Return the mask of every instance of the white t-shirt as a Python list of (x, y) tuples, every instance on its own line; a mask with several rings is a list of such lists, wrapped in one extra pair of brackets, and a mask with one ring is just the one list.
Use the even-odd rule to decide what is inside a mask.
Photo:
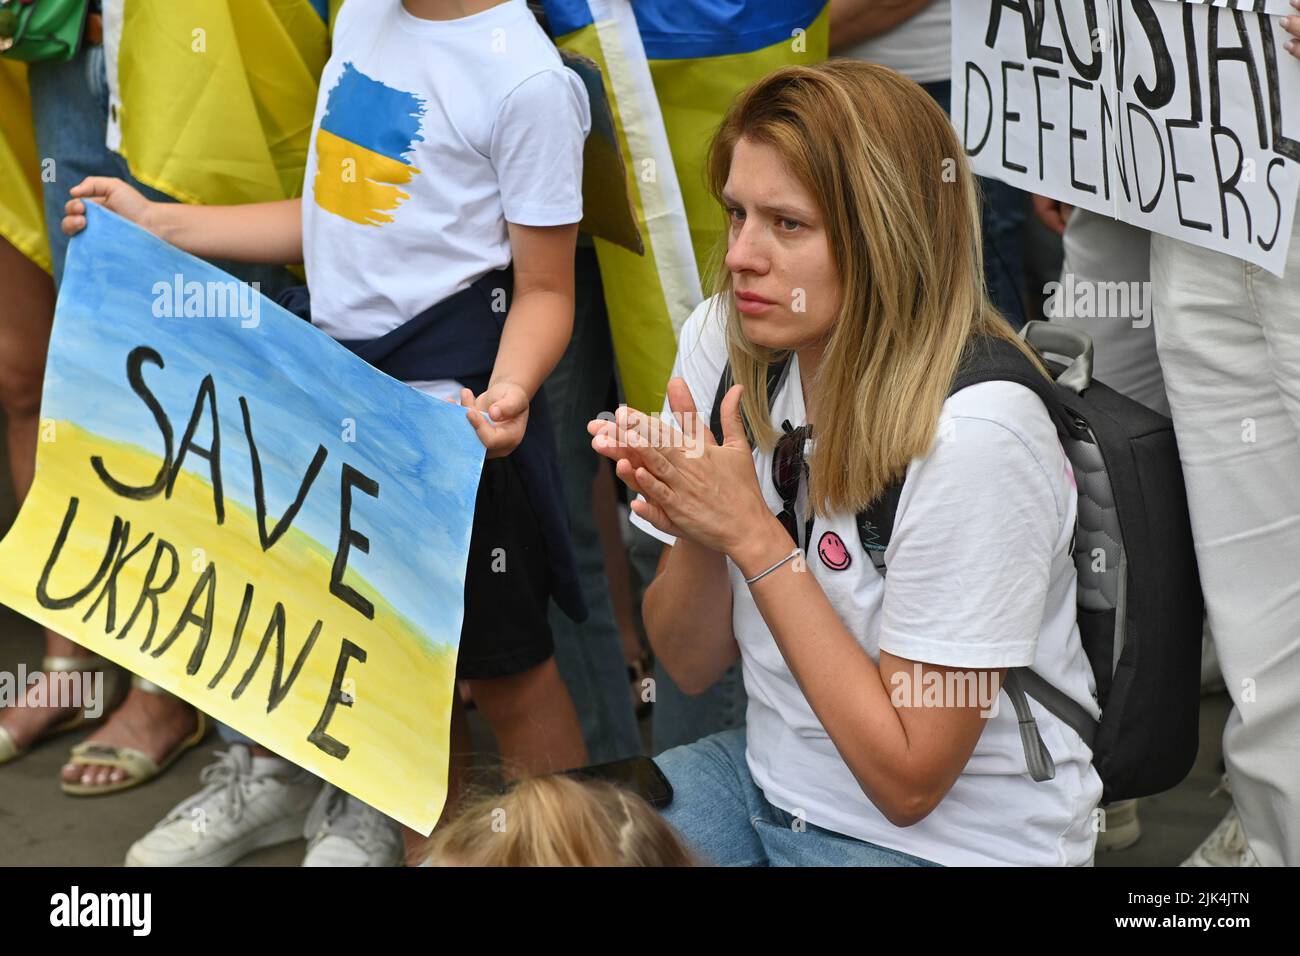
[[(398, 0), (347, 0), (336, 21), (332, 54), (322, 74), (304, 187), (303, 242), (314, 324), (337, 339), (376, 339), (512, 260), (506, 222), (530, 227), (578, 223), (582, 217), (582, 156), (592, 119), (583, 81), (568, 69), (523, 0), (512, 0), (474, 15), (440, 22), (413, 17)], [(424, 383), (431, 392), (455, 391), (455, 383)]]
[[(1070, 553), (1078, 498), (1069, 464), (1047, 411), (1030, 391), (1014, 383), (990, 382), (964, 389), (945, 401), (937, 440), (928, 455), (910, 463), (887, 556), (887, 584), (861, 546), (853, 513), (814, 521), (807, 565), (859, 645), (876, 662), (882, 649), (904, 658), (955, 668), (989, 669), (1027, 665), (1098, 716), (1094, 682), (1076, 626), (1076, 570)], [(1014, 710), (1003, 693), (959, 779), (932, 813), (911, 828), (896, 828), (866, 797), (795, 681), (736, 566), (728, 562), (732, 587), (734, 633), (741, 652), (747, 709), (747, 762), (754, 780), (773, 804), (827, 829), (947, 865), (1086, 865), (1092, 861), (1095, 838), (1090, 816), (1103, 791), (1086, 743), (1065, 724), (1031, 700), (1042, 736), (1057, 765), (1055, 779), (1038, 784), (1029, 775)], [(722, 310), (716, 297), (697, 308), (682, 329), (674, 374), (686, 380), (700, 416), (707, 421), (726, 359)], [(806, 418), (796, 358), (774, 403), (773, 421), (800, 425)], [(782, 504), (771, 480), (771, 453), (754, 451), (763, 496), (775, 514)], [(669, 545), (675, 541), (634, 515), (637, 526)]]
[(951, 78), (951, 0), (933, 0), (928, 6), (891, 30), (843, 51), (840, 55), (879, 64), (893, 69), (918, 83), (940, 82)]

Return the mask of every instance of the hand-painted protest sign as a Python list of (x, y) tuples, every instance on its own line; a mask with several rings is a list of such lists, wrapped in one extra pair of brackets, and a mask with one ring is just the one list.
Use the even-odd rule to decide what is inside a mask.
[(0, 601), (195, 704), (198, 708), (417, 830), (427, 833), (439, 817), (446, 793), (450, 706), (463, 609), (463, 584), (483, 448), (462, 413), (378, 372), (318, 331), (224, 273), (92, 204), (86, 230), (71, 243), (47, 364), (36, 480), (12, 530), (0, 545)]
[(1279, 274), (1284, 270), (1300, 181), (1300, 65), (1283, 49), (1287, 36), (1262, 0), (1210, 3), (1179, 0), (1084, 0), (1066, 5), (1058, 0), (972, 0), (954, 5), (953, 118), (976, 172), (1161, 233), (1246, 259)]
[(1276, 15), (1288, 15), (1294, 12), (1294, 8), (1290, 6), (1290, 0), (1182, 0), (1182, 2), (1204, 4), (1247, 12), (1266, 13)]

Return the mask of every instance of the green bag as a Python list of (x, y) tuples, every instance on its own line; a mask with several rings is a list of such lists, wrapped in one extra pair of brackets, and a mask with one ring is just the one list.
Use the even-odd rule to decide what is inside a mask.
[(0, 56), (30, 62), (53, 60), (58, 61), (72, 60), (81, 45), (90, 0), (0, 0)]

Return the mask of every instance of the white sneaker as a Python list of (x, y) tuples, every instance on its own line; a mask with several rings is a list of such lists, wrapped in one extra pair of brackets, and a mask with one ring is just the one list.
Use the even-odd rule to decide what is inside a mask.
[(228, 751), (217, 753), (219, 760), (200, 771), (203, 789), (174, 808), (159, 824), (130, 848), (126, 858), (126, 866), (227, 866), (257, 849), (299, 839), (305, 818), (322, 785), (319, 779), (288, 761), (277, 757), (253, 757), (247, 746), (233, 743)]
[(326, 785), (313, 805), (303, 833), (309, 842), (303, 867), (394, 867), (400, 865), (404, 857), (404, 845), (399, 824), (358, 799), (331, 785)]
[[(1261, 865), (1246, 839), (1238, 813), (1234, 805), (1201, 845), (1180, 866), (1185, 867), (1257, 867)], [(1223, 775), (1221, 783), (1214, 793), (1224, 790), (1229, 790), (1227, 773)]]

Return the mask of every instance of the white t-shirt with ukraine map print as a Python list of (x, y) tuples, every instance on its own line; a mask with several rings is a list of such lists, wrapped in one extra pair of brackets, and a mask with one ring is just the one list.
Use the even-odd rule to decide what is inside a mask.
[[(960, 391), (943, 403), (938, 436), (928, 454), (909, 464), (886, 557), (887, 580), (878, 573), (861, 545), (853, 513), (814, 520), (806, 565), (862, 650), (877, 662), (882, 649), (899, 657), (951, 668), (992, 669), (1027, 665), (1098, 717), (1093, 678), (1076, 626), (1076, 571), (1070, 550), (1078, 502), (1072, 472), (1046, 409), (1030, 390), (1010, 382), (986, 382)], [(1088, 747), (1078, 734), (1035, 702), (1029, 702), (1057, 769), (1054, 779), (1040, 783), (1030, 779), (1014, 709), (1002, 693), (962, 773), (938, 806), (920, 822), (903, 830), (889, 822), (863, 792), (795, 680), (738, 569), (728, 560), (733, 605), (732, 620), (747, 695), (746, 756), (751, 776), (771, 803), (822, 828), (947, 865), (1081, 866), (1091, 862), (1095, 839), (1092, 813), (1103, 793)], [(727, 357), (720, 297), (700, 305), (683, 325), (673, 376), (685, 379), (701, 419), (707, 422)], [(798, 426), (806, 421), (797, 356), (774, 400), (772, 419)], [(754, 451), (762, 494), (774, 514), (782, 505), (771, 478), (771, 452)], [(675, 540), (634, 515), (634, 524), (669, 545)], [(924, 705), (924, 681), (907, 700)], [(975, 701), (983, 707), (988, 688), (975, 688)], [(803, 499), (796, 506), (801, 518), (809, 512)]]
[[(332, 55), (323, 71), (304, 183), (303, 246), (314, 324), (336, 339), (375, 339), (512, 261), (506, 223), (542, 227), (576, 223), (582, 219), (582, 154), (592, 116), (583, 82), (567, 67), (523, 0), (512, 0), (468, 17), (438, 21), (413, 17), (398, 0), (346, 0), (335, 23)], [(455, 383), (412, 383), (436, 395), (455, 393)]]

